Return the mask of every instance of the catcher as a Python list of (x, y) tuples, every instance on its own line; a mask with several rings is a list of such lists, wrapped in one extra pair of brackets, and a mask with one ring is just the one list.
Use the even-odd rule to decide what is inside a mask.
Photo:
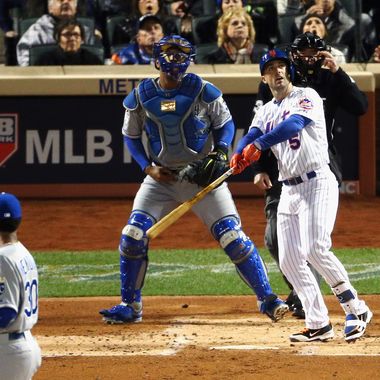
[[(138, 322), (142, 320), (142, 300), (141, 293), (148, 264), (148, 239), (146, 233), (151, 226), (183, 202), (191, 198), (203, 187), (209, 184), (228, 169), (228, 148), (232, 141), (235, 129), (230, 112), (219, 89), (194, 74), (185, 74), (195, 55), (193, 46), (184, 38), (173, 35), (164, 37), (154, 45), (154, 56), (156, 68), (160, 70), (159, 78), (145, 80), (124, 99), (125, 115), (122, 131), (126, 145), (146, 176), (135, 197), (132, 211), (127, 224), (122, 231), (120, 242), (121, 304), (100, 311), (104, 321), (110, 323)], [(273, 293), (261, 258), (251, 239), (243, 232), (240, 219), (227, 184), (223, 183), (193, 207), (193, 211), (204, 223), (235, 265), (239, 275), (256, 293), (260, 312), (266, 314), (274, 321), (279, 321), (288, 310), (288, 306)], [(148, 154), (144, 148), (142, 141), (144, 131), (148, 141)]]

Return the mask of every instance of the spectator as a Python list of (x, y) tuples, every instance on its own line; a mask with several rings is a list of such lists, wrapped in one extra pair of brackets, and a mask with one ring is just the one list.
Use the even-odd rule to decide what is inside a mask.
[(4, 33), (4, 47), (5, 65), (17, 65), (16, 52), (16, 46), (18, 34), (17, 33), (17, 28), (11, 15), (11, 9), (18, 9), (21, 15), (21, 10), (25, 5), (25, 0), (0, 0), (0, 27)]
[(369, 63), (380, 63), (380, 45), (376, 46), (372, 55), (369, 60)]
[(136, 42), (131, 43), (122, 49), (112, 55), (112, 61), (117, 64), (149, 64), (152, 62), (153, 54), (153, 47), (154, 43), (159, 41), (164, 36), (163, 29), (160, 19), (156, 16), (152, 14), (146, 14), (139, 19), (139, 29), (136, 36)]
[(217, 7), (219, 8), (219, 13), (218, 18), (222, 14), (235, 7), (244, 8), (251, 18), (255, 26), (256, 36), (256, 41), (260, 43), (275, 45), (278, 40), (278, 28), (277, 11), (274, 0), (269, 0), (256, 2), (249, 0), (216, 0)]
[(110, 55), (110, 45), (112, 41), (109, 41), (109, 37), (107, 33), (107, 19), (111, 17), (123, 15), (126, 16), (131, 13), (131, 2), (127, 0), (86, 0), (86, 15), (94, 19), (96, 28), (101, 33), (104, 47), (106, 52), (106, 56), (109, 57)]
[(354, 38), (354, 30), (355, 22), (348, 14), (344, 7), (335, 0), (314, 0), (314, 4), (310, 6), (310, 2), (305, 14), (295, 17), (295, 24), (298, 30), (297, 34), (302, 32), (301, 24), (303, 23), (303, 19), (310, 14), (315, 14), (325, 19), (325, 21), (328, 33), (326, 42), (330, 44), (341, 44), (352, 45)]
[[(201, 35), (202, 43), (205, 42), (215, 41), (214, 35), (216, 31), (216, 21), (210, 24), (209, 21), (215, 13), (216, 9), (215, 5), (211, 6), (210, 1), (194, 0), (187, 1), (185, 0), (166, 0), (167, 6), (167, 13), (169, 17), (167, 21), (171, 31), (174, 31), (194, 44), (196, 43), (195, 31), (193, 29), (193, 19), (205, 16), (209, 16), (205, 23), (202, 23), (201, 30), (196, 32)], [(210, 40), (209, 34), (213, 35)]]
[[(301, 29), (302, 33), (310, 32), (316, 35), (325, 40), (327, 40), (327, 27), (324, 19), (316, 14), (308, 14), (303, 20), (301, 25)], [(346, 63), (346, 59), (345, 55), (342, 51), (335, 47), (331, 46), (330, 52), (334, 57), (337, 64), (340, 65)], [(348, 45), (347, 48), (348, 50)]]
[[(77, 0), (48, 0), (48, 11), (49, 13), (42, 16), (23, 34), (17, 45), (17, 58), (19, 66), (29, 66), (29, 50), (31, 46), (54, 43), (54, 28), (57, 22), (62, 19), (73, 19), (77, 14)], [(89, 27), (85, 26), (85, 43), (90, 44), (95, 44), (95, 38), (94, 31), (91, 31)]]
[(54, 35), (57, 42), (57, 45), (54, 50), (41, 55), (35, 64), (36, 66), (57, 65), (102, 65), (104, 62), (96, 55), (82, 47), (84, 40), (84, 28), (80, 23), (73, 19), (64, 19), (56, 24)]
[[(150, 14), (157, 16), (161, 20), (163, 25), (164, 25), (166, 16), (162, 4), (162, 0), (131, 0), (131, 11), (130, 15), (126, 16), (124, 20), (116, 25), (113, 36), (110, 36), (111, 41), (110, 44), (111, 46), (120, 45), (125, 45), (131, 42), (138, 32), (139, 20), (143, 15)], [(165, 32), (171, 33), (173, 30), (166, 30), (165, 26), (164, 26)]]
[(255, 44), (255, 31), (252, 19), (248, 13), (242, 8), (234, 7), (220, 17), (217, 30), (219, 49), (211, 53), (207, 58), (208, 63), (214, 64), (229, 63), (241, 64), (242, 63), (258, 63), (263, 54), (263, 50), (267, 50), (267, 46), (264, 48), (256, 49)]

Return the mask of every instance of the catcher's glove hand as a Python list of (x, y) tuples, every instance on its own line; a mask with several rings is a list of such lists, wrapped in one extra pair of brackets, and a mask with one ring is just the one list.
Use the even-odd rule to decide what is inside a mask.
[(228, 168), (228, 150), (226, 147), (222, 147), (218, 146), (208, 156), (203, 159), (190, 164), (186, 167), (179, 173), (179, 177), (181, 180), (185, 179), (192, 183), (196, 183), (200, 186), (205, 187), (211, 183), (216, 179), (222, 175)]

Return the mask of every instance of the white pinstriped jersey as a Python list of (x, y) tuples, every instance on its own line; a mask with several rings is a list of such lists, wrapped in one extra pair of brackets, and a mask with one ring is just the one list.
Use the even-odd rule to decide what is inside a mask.
[(267, 103), (258, 110), (251, 124), (250, 128), (258, 128), (265, 134), (271, 131), (281, 122), (290, 116), (295, 114), (307, 117), (312, 121), (296, 135), (290, 139), (271, 147), (278, 161), (280, 181), (301, 175), (317, 169), (329, 163), (328, 150), (328, 144), (326, 136), (326, 132), (325, 119), (323, 109), (323, 101), (315, 90), (310, 88), (302, 88), (293, 86), (293, 89), (288, 96), (279, 103), (274, 99)]

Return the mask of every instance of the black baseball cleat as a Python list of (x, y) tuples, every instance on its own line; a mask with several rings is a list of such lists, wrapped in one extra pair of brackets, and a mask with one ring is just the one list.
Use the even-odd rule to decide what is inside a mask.
[(326, 341), (332, 339), (334, 336), (334, 332), (331, 323), (328, 324), (328, 325), (322, 328), (318, 329), (313, 329), (305, 328), (301, 331), (298, 333), (293, 334), (289, 337), (291, 342), (303, 342), (322, 341)]

